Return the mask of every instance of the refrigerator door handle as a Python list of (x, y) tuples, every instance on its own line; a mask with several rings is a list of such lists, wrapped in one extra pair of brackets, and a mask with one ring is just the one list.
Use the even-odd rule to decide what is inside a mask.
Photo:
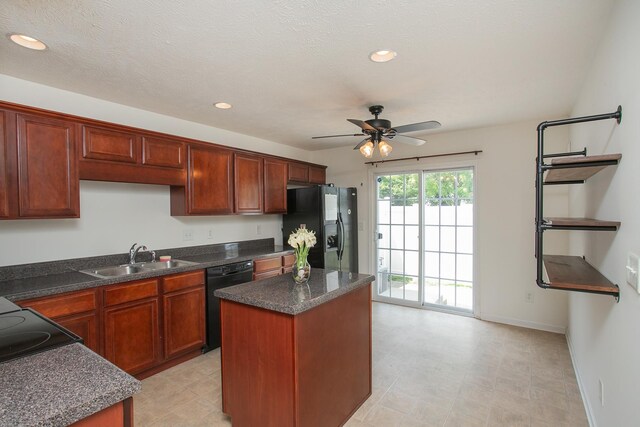
[(345, 240), (344, 233), (345, 235), (344, 225), (341, 214), (339, 212), (338, 217), (338, 222), (340, 237), (339, 235), (338, 252), (338, 259), (341, 261), (344, 250), (344, 238)]

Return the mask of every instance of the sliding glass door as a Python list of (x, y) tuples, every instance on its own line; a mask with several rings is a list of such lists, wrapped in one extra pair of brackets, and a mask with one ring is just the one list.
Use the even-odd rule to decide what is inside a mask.
[(472, 167), (447, 170), (426, 170), (389, 174), (379, 174), (375, 176), (376, 192), (376, 229), (377, 299), (412, 305), (429, 305), (465, 311), (473, 311), (473, 210), (474, 202), (473, 185), (474, 179)]

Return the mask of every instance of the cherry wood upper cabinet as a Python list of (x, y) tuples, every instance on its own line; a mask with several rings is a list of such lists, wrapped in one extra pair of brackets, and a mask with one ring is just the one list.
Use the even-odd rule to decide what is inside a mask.
[(309, 183), (316, 184), (325, 184), (326, 182), (326, 169), (321, 167), (309, 166)]
[(90, 126), (83, 126), (82, 159), (105, 160), (113, 162), (137, 163), (139, 155), (139, 142), (137, 137), (134, 133)]
[(19, 216), (30, 218), (72, 217), (79, 217), (79, 183), (77, 159), (77, 124), (73, 122), (34, 115), (17, 113), (17, 148), (19, 171), (18, 176)]
[(233, 195), (233, 152), (216, 146), (209, 147), (204, 144), (200, 145), (188, 145), (188, 155), (187, 187), (171, 187), (171, 214), (176, 216), (183, 215), (208, 215), (229, 214), (233, 213), (234, 204)]
[(309, 181), (309, 166), (305, 164), (298, 163), (294, 163), (290, 162), (288, 172), (288, 180), (293, 182), (308, 183)]
[(90, 180), (172, 185), (184, 185), (186, 180), (185, 165), (185, 143), (177, 139), (168, 138), (142, 133), (134, 129), (118, 126), (97, 126), (84, 124), (83, 129), (83, 136), (80, 163), (80, 178)]
[(234, 153), (234, 173), (235, 193), (234, 204), (236, 213), (261, 213), (263, 205), (263, 158), (258, 156), (241, 153)]
[(7, 147), (6, 128), (6, 113), (0, 109), (0, 218), (7, 218), (9, 215), (9, 186), (8, 184), (9, 180)]
[(162, 138), (150, 136), (142, 136), (142, 164), (149, 166), (167, 167), (172, 168), (181, 169), (185, 167), (185, 143), (181, 141), (167, 138)]
[(268, 214), (275, 213), (287, 213), (287, 172), (288, 166), (286, 162), (274, 159), (264, 158), (264, 213)]
[(326, 184), (326, 167), (309, 165), (309, 164), (294, 162), (288, 162), (288, 180), (289, 182), (305, 184)]

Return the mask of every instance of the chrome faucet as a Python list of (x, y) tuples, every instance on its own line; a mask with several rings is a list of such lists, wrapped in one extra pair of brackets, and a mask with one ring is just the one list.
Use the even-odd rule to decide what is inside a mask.
[[(129, 263), (131, 264), (135, 264), (137, 255), (140, 250), (146, 251), (147, 247), (144, 245), (137, 246), (137, 243), (134, 243), (131, 247), (129, 251)], [(152, 251), (154, 256), (154, 262), (155, 260), (155, 252)]]

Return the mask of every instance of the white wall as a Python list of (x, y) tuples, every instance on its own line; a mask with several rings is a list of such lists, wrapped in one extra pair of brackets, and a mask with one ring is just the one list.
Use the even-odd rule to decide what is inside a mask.
[[(341, 186), (356, 186), (359, 190), (358, 211), (362, 229), (359, 238), (359, 253), (360, 271), (374, 273), (373, 257), (372, 222), (374, 218), (372, 202), (372, 173), (407, 168), (437, 168), (453, 166), (476, 165), (476, 261), (475, 284), (479, 292), (479, 308), (475, 313), (484, 319), (560, 332), (564, 332), (567, 322), (567, 296), (565, 292), (539, 289), (535, 283), (534, 233), (534, 188), (536, 145), (536, 127), (540, 120), (503, 126), (431, 135), (428, 142), (420, 148), (394, 142), (392, 158), (482, 149), (483, 153), (477, 156), (449, 157), (423, 160), (418, 163), (414, 160), (380, 165), (376, 168), (364, 165), (365, 160), (359, 152), (347, 147), (312, 153), (311, 161), (330, 165), (327, 180)], [(546, 215), (566, 216), (567, 210), (566, 188), (555, 187), (547, 191)], [(562, 253), (568, 249), (567, 235), (562, 232), (547, 237), (545, 243), (550, 252)], [(567, 147), (568, 131), (556, 130), (549, 138), (549, 148), (561, 151)], [(525, 303), (526, 292), (534, 292), (534, 304)]]
[[(640, 59), (637, 48), (640, 37), (640, 1), (630, 0), (616, 3), (607, 33), (597, 51), (593, 65), (572, 113), (575, 116), (612, 112), (620, 103), (623, 107), (623, 121), (617, 126), (613, 120), (574, 126), (570, 133), (574, 148), (587, 147), (589, 154), (622, 153), (622, 159), (618, 167), (611, 167), (590, 179), (584, 186), (573, 186), (570, 191), (570, 212), (572, 216), (584, 216), (621, 221), (622, 225), (617, 233), (596, 232), (577, 235), (571, 239), (571, 251), (577, 255), (583, 255), (609, 279), (620, 286), (621, 300), (617, 305), (612, 297), (574, 293), (570, 295), (568, 336), (579, 381), (593, 426), (636, 426), (640, 421), (640, 406), (636, 403), (640, 390), (640, 335), (640, 296), (624, 282), (627, 252), (640, 253), (640, 199), (637, 192), (640, 187), (640, 169), (637, 164), (640, 157)], [(600, 403), (599, 380), (604, 384), (604, 407)]]
[[(77, 219), (51, 220), (20, 220), (0, 221), (0, 266), (124, 252), (135, 242), (154, 248), (176, 247), (273, 237), (277, 244), (281, 243), (282, 215), (185, 217), (170, 217), (169, 186), (108, 183), (81, 181), (81, 217)], [(23, 104), (136, 127), (277, 155), (307, 160), (309, 152), (288, 146), (130, 107), (6, 76), (0, 74), (0, 100)], [(183, 230), (194, 230), (194, 241), (183, 241)], [(213, 239), (208, 238), (209, 229), (213, 232)]]

